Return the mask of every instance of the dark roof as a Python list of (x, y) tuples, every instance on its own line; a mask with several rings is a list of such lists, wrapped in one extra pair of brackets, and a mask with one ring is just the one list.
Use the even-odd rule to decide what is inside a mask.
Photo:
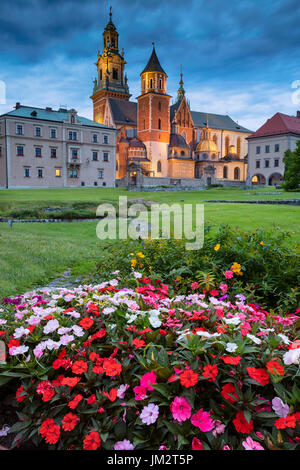
[(275, 135), (285, 134), (289, 133), (300, 134), (300, 117), (291, 116), (278, 112), (271, 118), (266, 121), (266, 123), (261, 126), (256, 132), (252, 134), (249, 138), (253, 138), (260, 137)]
[[(68, 110), (60, 108), (60, 110), (53, 110), (49, 108), (44, 109), (44, 108), (33, 107), (20, 105), (19, 107), (1, 116), (10, 116), (22, 118), (27, 118), (41, 120), (56, 122), (62, 122), (67, 121), (69, 117)], [(76, 118), (85, 126), (97, 127), (109, 129), (110, 127), (104, 125), (83, 117), (76, 114)]]
[(153, 45), (153, 50), (150, 58), (146, 66), (142, 72), (140, 73), (142, 74), (146, 72), (160, 72), (165, 74), (165, 72), (161, 66), (156, 54), (154, 46)]
[(145, 148), (144, 149), (146, 148), (144, 143), (137, 138), (138, 137), (134, 137), (130, 139), (128, 139), (130, 143), (129, 142), (129, 147)]
[(178, 109), (181, 103), (181, 101), (179, 101), (174, 104), (170, 106), (170, 121), (172, 124), (175, 114), (175, 113)]
[(116, 98), (109, 98), (109, 103), (111, 108), (113, 119), (116, 124), (124, 124), (137, 125), (137, 102), (128, 101)]
[(243, 132), (252, 133), (252, 131), (240, 125), (234, 121), (227, 115), (222, 115), (193, 111), (191, 111), (191, 115), (195, 126), (203, 127), (206, 126), (207, 117), (208, 115), (208, 127), (212, 129), (220, 129), (234, 131), (239, 132)]
[(184, 138), (184, 137), (179, 134), (171, 133), (170, 136), (170, 144), (168, 144), (172, 147), (188, 147), (188, 146)]

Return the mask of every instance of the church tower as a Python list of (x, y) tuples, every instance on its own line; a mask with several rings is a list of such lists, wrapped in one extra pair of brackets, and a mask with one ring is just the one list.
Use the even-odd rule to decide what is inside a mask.
[(161, 66), (155, 51), (154, 42), (153, 49), (150, 59), (141, 74), (141, 95), (137, 98), (138, 102), (138, 115), (137, 128), (138, 138), (146, 144), (147, 152), (147, 156), (151, 161), (152, 176), (167, 176), (167, 167), (168, 147), (170, 139), (170, 95), (167, 94), (167, 75)]
[(97, 78), (95, 78), (94, 83), (93, 93), (91, 97), (93, 101), (94, 120), (100, 123), (104, 123), (104, 119), (106, 100), (109, 97), (123, 99), (128, 101), (130, 97), (126, 74), (124, 75), (124, 71), (126, 62), (124, 58), (124, 52), (123, 48), (120, 55), (118, 42), (119, 36), (115, 26), (112, 21), (112, 15), (111, 8), (110, 6), (109, 20), (103, 32), (103, 50), (101, 54), (98, 52), (97, 60), (95, 64), (97, 67)]

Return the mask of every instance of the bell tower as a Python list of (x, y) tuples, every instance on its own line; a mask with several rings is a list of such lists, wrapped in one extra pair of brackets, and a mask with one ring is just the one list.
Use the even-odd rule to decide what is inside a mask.
[(167, 169), (168, 147), (170, 139), (170, 100), (171, 96), (167, 94), (167, 76), (160, 63), (156, 54), (155, 48), (153, 42), (153, 50), (147, 65), (141, 73), (141, 95), (137, 98), (138, 102), (138, 138), (146, 144), (147, 152), (147, 156), (151, 161), (152, 176), (167, 176)]
[(128, 101), (130, 97), (126, 74), (124, 75), (125, 66), (126, 62), (124, 58), (124, 50), (122, 49), (121, 55), (119, 52), (119, 35), (115, 26), (112, 20), (112, 15), (111, 8), (110, 6), (109, 20), (103, 32), (103, 49), (102, 53), (98, 52), (97, 60), (95, 64), (97, 68), (97, 78), (94, 79), (94, 84), (93, 93), (91, 97), (93, 101), (93, 109), (94, 121), (105, 124), (104, 120), (106, 101), (108, 97), (123, 99)]

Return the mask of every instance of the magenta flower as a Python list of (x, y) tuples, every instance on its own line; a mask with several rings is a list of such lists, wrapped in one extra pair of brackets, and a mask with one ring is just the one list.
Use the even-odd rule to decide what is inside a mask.
[(231, 279), (233, 276), (233, 272), (230, 270), (229, 270), (225, 272), (225, 278), (227, 279)]
[(144, 407), (140, 415), (141, 421), (145, 424), (149, 425), (155, 423), (158, 417), (159, 413), (159, 407), (156, 405), (152, 403), (148, 404), (150, 405)]
[(202, 411), (204, 410), (202, 409), (201, 408), (198, 412), (191, 417), (191, 423), (195, 426), (199, 428), (202, 432), (208, 432), (212, 430), (214, 426), (213, 420), (210, 416), (209, 412)]
[(150, 385), (157, 384), (156, 378), (157, 378), (155, 373), (152, 371), (143, 375), (141, 379), (140, 385), (146, 389), (147, 390), (152, 391), (155, 389)]
[(171, 403), (170, 408), (174, 419), (178, 421), (178, 422), (182, 422), (185, 421), (190, 418), (191, 414), (191, 410), (192, 408), (188, 401), (187, 401), (185, 397), (175, 397), (174, 401)]
[(147, 392), (146, 388), (145, 388), (141, 386), (137, 386), (133, 388), (133, 390), (135, 394), (135, 400), (139, 401), (144, 400), (147, 396)]
[(129, 440), (125, 439), (123, 441), (119, 441), (115, 444), (114, 445), (114, 450), (134, 450), (134, 446), (133, 445)]
[(249, 436), (246, 440), (242, 442), (243, 445), (246, 450), (264, 450), (264, 449), (259, 443), (255, 441)]

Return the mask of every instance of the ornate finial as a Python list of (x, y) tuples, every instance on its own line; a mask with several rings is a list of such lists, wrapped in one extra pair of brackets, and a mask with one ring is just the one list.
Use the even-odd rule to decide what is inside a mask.
[(152, 41), (153, 49), (155, 48), (155, 43), (153, 42)]
[(110, 22), (112, 19), (112, 6), (110, 6), (110, 10), (109, 14), (110, 18)]
[(177, 94), (177, 101), (181, 101), (185, 95), (185, 91), (183, 87), (183, 81), (182, 64), (180, 64), (180, 75), (179, 88)]

